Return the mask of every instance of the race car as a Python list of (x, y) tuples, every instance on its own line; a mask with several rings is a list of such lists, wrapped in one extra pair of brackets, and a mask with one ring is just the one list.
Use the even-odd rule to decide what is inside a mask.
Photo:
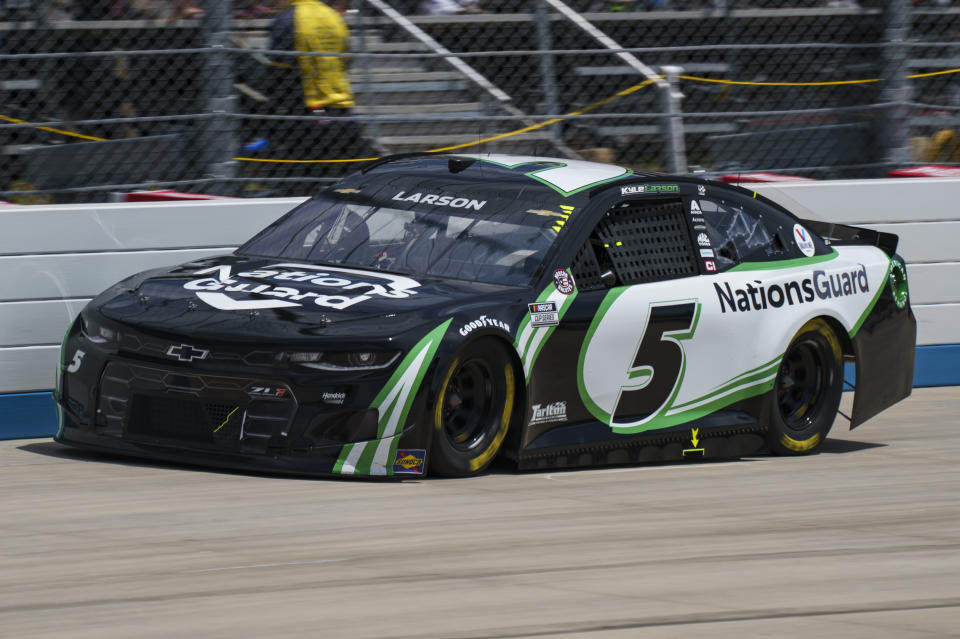
[(751, 190), (695, 177), (636, 171), (620, 166), (543, 157), (417, 154), (377, 160), (290, 211), (231, 254), (135, 275), (108, 289), (88, 304), (64, 337), (56, 394), (61, 421), (56, 441), (85, 448), (188, 463), (311, 475), (397, 477), (425, 475), (464, 476), (480, 473), (498, 456), (521, 470), (740, 457), (762, 451), (788, 455), (812, 453), (822, 445), (839, 410), (845, 362), (854, 364), (856, 389), (849, 426), (857, 426), (911, 393), (916, 321), (909, 305), (906, 269), (893, 234), (803, 220)]

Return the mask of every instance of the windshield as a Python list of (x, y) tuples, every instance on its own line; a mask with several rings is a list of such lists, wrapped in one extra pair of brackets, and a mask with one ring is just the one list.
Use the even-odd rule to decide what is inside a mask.
[(538, 221), (538, 225), (509, 223), (502, 220), (502, 215), (482, 215), (476, 211), (462, 214), (398, 209), (337, 201), (321, 196), (307, 202), (257, 235), (238, 250), (237, 254), (273, 257), (299, 261), (347, 265), (417, 275), (426, 275), (508, 285), (527, 285), (558, 233), (547, 226), (550, 220), (539, 215), (524, 216)]

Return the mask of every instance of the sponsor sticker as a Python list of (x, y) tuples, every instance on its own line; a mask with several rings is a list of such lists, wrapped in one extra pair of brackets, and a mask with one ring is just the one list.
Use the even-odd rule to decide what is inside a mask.
[(572, 274), (570, 274), (566, 269), (558, 268), (553, 271), (553, 279), (556, 289), (561, 293), (565, 295), (569, 295), (573, 293), (575, 286)]
[(690, 214), (695, 215), (701, 215), (702, 212), (697, 200), (691, 200)]
[(795, 224), (793, 231), (793, 237), (798, 247), (805, 256), (810, 257), (814, 255), (816, 250), (812, 236), (801, 224)]
[(344, 405), (346, 397), (346, 392), (340, 392), (326, 391), (322, 393), (321, 399), (324, 403), (334, 405)]
[(700, 256), (703, 258), (713, 258), (715, 257), (714, 252), (712, 249), (701, 248), (699, 252), (700, 252)]
[(702, 232), (698, 234), (697, 239), (698, 245), (702, 247), (710, 247), (711, 245), (710, 240), (706, 233)]
[(529, 423), (532, 425), (567, 421), (567, 401), (557, 401), (549, 404), (534, 404), (532, 407), (532, 415)]
[(528, 308), (530, 317), (530, 325), (535, 328), (539, 327), (556, 326), (559, 324), (559, 314), (556, 302), (537, 302), (528, 304)]
[(256, 270), (234, 273), (231, 265), (225, 264), (202, 269), (192, 274), (198, 276), (207, 276), (184, 283), (184, 289), (194, 291), (200, 300), (220, 310), (251, 310), (300, 306), (304, 303), (312, 303), (321, 307), (341, 310), (373, 298), (402, 299), (417, 294), (420, 283), (406, 276), (339, 267), (284, 263), (271, 265)]
[(865, 266), (861, 264), (858, 268), (849, 271), (828, 273), (822, 270), (816, 270), (808, 277), (769, 284), (764, 283), (760, 280), (749, 282), (742, 288), (733, 288), (729, 282), (714, 285), (722, 313), (757, 311), (812, 302), (818, 299), (824, 300), (869, 293), (870, 285)]
[(489, 317), (485, 315), (481, 315), (478, 319), (467, 323), (459, 330), (460, 336), (466, 336), (471, 332), (484, 327), (489, 327), (498, 328), (509, 333), (510, 329), (509, 324), (499, 320)]
[(567, 216), (559, 212), (543, 209), (531, 209), (527, 210), (527, 214), (528, 213), (540, 216), (555, 217), (563, 218)]
[[(900, 260), (891, 260), (889, 279), (891, 289), (896, 306), (901, 309), (905, 307), (908, 299), (908, 290), (906, 270), (904, 265)], [(82, 355), (82, 351), (77, 352)]]
[(708, 272), (716, 272), (717, 268), (714, 260), (704, 260), (704, 264), (705, 268)]
[(706, 230), (706, 226), (703, 224), (695, 224), (694, 227), (694, 229), (699, 231)]
[(702, 197), (706, 195), (706, 187), (703, 185), (698, 185), (697, 187), (698, 195)]
[(679, 189), (678, 185), (655, 185), (646, 184), (642, 185), (629, 185), (621, 187), (621, 195), (649, 194), (670, 193), (678, 193)]
[(398, 449), (396, 455), (393, 465), (393, 474), (424, 474), (426, 454), (426, 449)]

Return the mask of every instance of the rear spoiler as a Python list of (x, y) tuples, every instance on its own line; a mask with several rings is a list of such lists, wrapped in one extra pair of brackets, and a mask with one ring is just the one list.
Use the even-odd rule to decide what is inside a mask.
[(811, 220), (800, 220), (804, 225), (822, 237), (829, 244), (833, 245), (856, 244), (877, 246), (889, 256), (893, 258), (900, 239), (897, 235), (865, 228), (819, 221)]

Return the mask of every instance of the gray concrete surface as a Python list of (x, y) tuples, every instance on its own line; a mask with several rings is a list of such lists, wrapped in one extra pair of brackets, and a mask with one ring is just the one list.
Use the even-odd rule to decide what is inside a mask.
[(841, 423), (821, 454), (804, 458), (757, 458), (733, 462), (518, 474), (500, 470), (477, 478), (386, 483), (294, 479), (207, 471), (79, 453), (42, 440), (0, 442), (0, 637), (138, 638), (203, 637), (469, 638), (516, 637), (615, 639), (638, 637), (960, 637), (960, 423), (960, 389), (926, 389), (850, 434)]

